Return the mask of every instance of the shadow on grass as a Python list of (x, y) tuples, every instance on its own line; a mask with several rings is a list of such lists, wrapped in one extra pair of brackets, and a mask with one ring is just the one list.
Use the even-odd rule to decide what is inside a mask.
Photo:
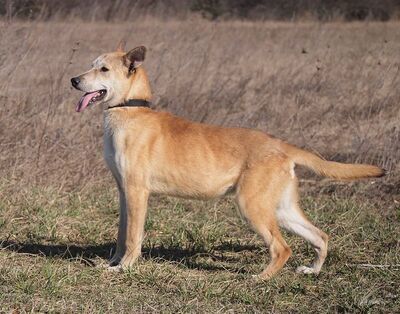
[[(224, 251), (230, 252), (253, 251), (259, 250), (258, 246), (250, 245), (244, 245), (229, 243), (225, 243), (215, 247), (213, 252), (208, 251), (200, 248), (186, 249), (175, 247), (166, 247), (162, 246), (152, 247), (144, 247), (142, 250), (142, 257), (146, 260), (154, 260), (161, 263), (165, 261), (179, 263), (191, 269), (205, 270), (210, 271), (218, 271), (223, 270), (238, 273), (246, 273), (242, 267), (237, 267), (237, 262), (235, 258), (223, 256)], [(115, 249), (115, 243), (107, 243), (96, 245), (83, 246), (71, 245), (44, 244), (28, 243), (21, 243), (7, 240), (0, 242), (0, 250), (6, 250), (26, 254), (41, 256), (60, 258), (68, 260), (79, 261), (90, 266), (97, 266), (92, 259), (99, 257), (105, 259), (110, 259)], [(195, 260), (200, 256), (205, 256), (215, 262), (224, 263), (224, 265), (218, 265), (208, 262), (199, 262)]]
[(107, 259), (111, 255), (115, 245), (114, 243), (108, 243), (97, 245), (84, 246), (70, 245), (45, 244), (29, 243), (21, 243), (13, 241), (2, 241), (0, 244), (0, 249), (26, 254), (59, 258), (68, 259), (79, 260), (88, 265), (94, 266), (96, 264), (91, 259), (98, 257)]

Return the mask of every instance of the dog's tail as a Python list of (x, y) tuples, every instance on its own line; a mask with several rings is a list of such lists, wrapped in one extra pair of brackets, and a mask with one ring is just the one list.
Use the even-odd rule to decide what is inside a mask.
[(361, 164), (349, 164), (330, 161), (325, 160), (314, 154), (286, 143), (283, 143), (283, 148), (285, 153), (295, 164), (302, 165), (312, 170), (318, 174), (335, 179), (353, 179), (373, 177), (381, 177), (385, 175), (385, 170), (373, 165)]

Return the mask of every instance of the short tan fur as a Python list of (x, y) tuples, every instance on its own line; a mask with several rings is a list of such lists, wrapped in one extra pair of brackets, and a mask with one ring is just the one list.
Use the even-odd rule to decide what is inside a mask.
[(140, 257), (149, 195), (157, 193), (183, 197), (205, 199), (220, 197), (228, 193), (234, 193), (240, 212), (269, 248), (271, 256), (270, 262), (258, 277), (266, 280), (281, 269), (291, 255), (291, 250), (280, 233), (280, 227), (300, 236), (313, 245), (317, 254), (312, 266), (301, 266), (296, 270), (301, 273), (319, 273), (327, 254), (328, 236), (309, 221), (299, 206), (298, 185), (294, 170), (296, 164), (305, 166), (319, 174), (336, 179), (353, 179), (383, 176), (385, 171), (375, 166), (347, 164), (327, 161), (314, 154), (291, 145), (257, 130), (238, 128), (229, 128), (197, 123), (170, 114), (141, 107), (114, 107), (131, 99), (151, 100), (151, 91), (148, 79), (142, 64), (145, 58), (146, 49), (142, 46), (125, 53), (121, 47), (115, 52), (102, 55), (96, 59), (91, 70), (73, 79), (74, 87), (88, 93), (94, 93), (98, 90), (105, 91), (97, 102), (104, 104), (104, 156), (118, 186), (120, 199), (120, 217), (116, 252), (110, 263), (111, 268), (128, 268)]

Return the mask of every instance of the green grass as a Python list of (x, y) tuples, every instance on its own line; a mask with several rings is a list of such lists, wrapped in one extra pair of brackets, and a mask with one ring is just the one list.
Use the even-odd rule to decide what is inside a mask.
[[(255, 280), (250, 276), (261, 271), (268, 258), (268, 252), (260, 240), (237, 215), (233, 202), (229, 199), (212, 202), (189, 201), (164, 197), (151, 198), (142, 258), (131, 270), (121, 273), (110, 272), (94, 265), (103, 265), (114, 249), (118, 218), (116, 190), (105, 187), (97, 187), (91, 191), (67, 193), (48, 188), (21, 190), (14, 196), (4, 192), (0, 202), (0, 312), (9, 312), (15, 308), (20, 312), (174, 312), (269, 312), (333, 312), (392, 313), (400, 311), (399, 292), (400, 274), (399, 235), (399, 205), (379, 208), (376, 203), (364, 198), (319, 195), (303, 197), (302, 203), (313, 222), (330, 235), (329, 255), (320, 276), (295, 275), (294, 268), (312, 260), (313, 249), (298, 238), (285, 234), (294, 254), (283, 270), (272, 280), (264, 282)], [(384, 267), (365, 267), (361, 264), (380, 265)]]

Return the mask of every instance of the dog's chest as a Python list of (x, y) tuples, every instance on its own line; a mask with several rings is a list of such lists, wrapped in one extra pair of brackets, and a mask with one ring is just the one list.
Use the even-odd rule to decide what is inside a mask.
[(103, 141), (103, 147), (104, 158), (110, 170), (117, 181), (121, 183), (122, 176), (124, 171), (124, 160), (121, 155), (121, 152), (119, 148), (117, 139), (119, 134), (106, 128), (104, 132)]

